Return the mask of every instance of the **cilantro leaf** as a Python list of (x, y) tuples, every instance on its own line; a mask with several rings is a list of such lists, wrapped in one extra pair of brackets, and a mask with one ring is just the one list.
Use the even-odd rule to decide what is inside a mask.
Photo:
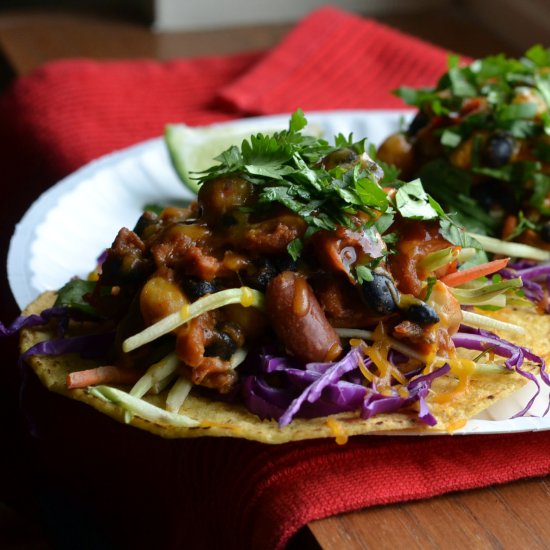
[(302, 110), (298, 108), (291, 116), (289, 124), (289, 129), (291, 133), (296, 133), (300, 131), (307, 126), (307, 120)]
[(454, 222), (450, 217), (441, 220), (439, 232), (449, 243), (466, 248), (473, 248), (480, 249), (481, 245), (466, 232), (463, 227)]
[(97, 310), (86, 301), (85, 296), (93, 291), (96, 285), (96, 282), (82, 279), (72, 279), (61, 288), (58, 292), (55, 304), (57, 306), (66, 306), (77, 310), (94, 317), (98, 317)]
[(355, 178), (354, 187), (357, 194), (362, 203), (371, 207), (378, 208), (382, 211), (387, 210), (388, 204), (387, 195), (377, 182), (373, 180), (373, 178), (364, 173)]
[(531, 47), (525, 54), (526, 59), (530, 60), (537, 67), (545, 68), (550, 66), (550, 50), (544, 48), (539, 44)]
[(303, 244), (301, 240), (299, 239), (294, 239), (288, 244), (287, 249), (288, 252), (292, 259), (295, 261), (299, 258), (303, 248)]
[(501, 222), (479, 206), (475, 200), (469, 196), (472, 184), (472, 176), (465, 171), (451, 165), (444, 159), (437, 159), (426, 164), (420, 172), (420, 177), (425, 189), (432, 197), (445, 206), (445, 211), (456, 213), (456, 221), (470, 230), (481, 234), (493, 234)]
[[(373, 243), (380, 252), (368, 265), (362, 266), (355, 275), (360, 280), (369, 280), (370, 270), (387, 252), (381, 244), (380, 237), (387, 243), (395, 242), (395, 234), (387, 234), (397, 214), (407, 218), (423, 220), (441, 219), (445, 221), (445, 232), (456, 241), (465, 238), (448, 218), (438, 203), (425, 192), (420, 179), (405, 183), (397, 181), (397, 173), (388, 168), (386, 176), (390, 176), (397, 189), (395, 199), (390, 199), (380, 184), (380, 169), (366, 153), (366, 139), (353, 142), (353, 136), (337, 135), (333, 146), (323, 139), (301, 134), (307, 122), (302, 112), (298, 111), (291, 116), (288, 129), (268, 136), (259, 133), (243, 141), (240, 148), (232, 147), (217, 157), (219, 164), (205, 171), (201, 177), (202, 181), (237, 172), (254, 186), (257, 202), (243, 210), (247, 212), (267, 210), (274, 202), (282, 205), (302, 218), (307, 224), (305, 240), (319, 230), (333, 230), (340, 227), (361, 231), (365, 238)], [(287, 251), (294, 260), (300, 256), (304, 242), (296, 238), (288, 246)], [(332, 152), (341, 154), (343, 149), (351, 149), (351, 163), (335, 160), (349, 158), (336, 156), (333, 162), (328, 161)]]
[(420, 220), (431, 220), (438, 217), (438, 214), (430, 203), (429, 198), (422, 186), (420, 179), (417, 179), (403, 185), (397, 190), (395, 200), (397, 209), (403, 217)]
[(530, 199), (530, 204), (538, 209), (543, 215), (550, 215), (550, 205), (547, 200), (547, 199), (550, 194), (550, 176), (540, 173), (538, 173), (533, 175), (533, 193)]
[(360, 265), (355, 268), (355, 274), (356, 278), (359, 283), (370, 282), (374, 279), (372, 272), (366, 265)]

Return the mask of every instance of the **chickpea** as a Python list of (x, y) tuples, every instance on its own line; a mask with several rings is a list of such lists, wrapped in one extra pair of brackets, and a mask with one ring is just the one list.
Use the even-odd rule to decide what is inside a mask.
[(344, 168), (349, 168), (353, 166), (358, 160), (358, 156), (356, 152), (349, 148), (341, 148), (332, 152), (325, 156), (322, 160), (323, 167), (328, 170), (336, 167), (337, 166), (341, 166)]
[(152, 276), (145, 284), (141, 291), (140, 298), (140, 311), (147, 325), (152, 324), (169, 315), (181, 309), (187, 302), (183, 293), (175, 283), (165, 278), (158, 276)]
[(243, 178), (237, 175), (225, 175), (205, 182), (201, 187), (198, 193), (198, 200), (199, 206), (202, 212), (201, 218), (210, 225), (219, 225), (228, 222), (227, 218), (231, 216), (231, 212), (243, 206), (251, 203), (253, 198), (253, 188), (252, 184)]
[(470, 138), (460, 144), (457, 148), (453, 150), (450, 156), (450, 160), (451, 164), (459, 168), (467, 170), (471, 167), (472, 160), (473, 144), (473, 140)]
[(380, 146), (377, 153), (377, 158), (381, 161), (395, 166), (401, 171), (400, 178), (406, 180), (412, 175), (414, 167), (414, 152), (412, 144), (408, 140), (404, 133), (396, 133), (389, 136)]
[(231, 305), (225, 306), (224, 311), (227, 321), (234, 324), (240, 328), (247, 339), (257, 339), (264, 333), (267, 322), (265, 315), (257, 309), (250, 307), (246, 308), (239, 304), (233, 304)]

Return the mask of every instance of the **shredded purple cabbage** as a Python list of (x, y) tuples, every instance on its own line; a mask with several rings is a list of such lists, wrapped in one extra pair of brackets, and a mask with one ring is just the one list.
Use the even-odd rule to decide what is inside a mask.
[[(546, 365), (543, 358), (535, 354), (529, 349), (509, 342), (486, 330), (462, 325), (459, 330), (452, 338), (455, 346), (480, 351), (484, 351), (489, 350), (497, 355), (506, 358), (505, 364), (506, 368), (513, 370), (535, 384), (537, 389), (534, 394), (523, 409), (513, 417), (520, 417), (526, 414), (541, 391), (541, 386), (536, 376), (532, 373), (527, 371), (522, 368), (523, 364), (526, 359), (539, 366), (539, 371), (540, 377), (545, 384), (550, 386), (550, 377), (546, 369)], [(550, 402), (544, 414), (545, 416), (550, 409)]]
[(97, 268), (101, 268), (105, 262), (108, 256), (108, 249), (105, 249), (97, 258), (96, 262), (97, 266)]
[[(418, 402), (419, 406), (419, 419), (432, 427), (436, 422), (425, 401), (432, 383), (434, 379), (448, 372), (450, 366), (446, 365), (427, 375), (414, 375), (406, 387), (406, 397), (401, 396), (396, 389), (390, 390), (389, 396), (378, 391), (374, 383), (369, 386), (364, 385), (365, 379), (359, 372), (358, 365), (361, 360), (367, 369), (373, 365), (372, 361), (365, 356), (360, 346), (352, 348), (342, 359), (333, 363), (310, 363), (300, 367), (292, 358), (262, 354), (261, 359), (261, 370), (259, 374), (247, 376), (243, 384), (243, 394), (246, 406), (253, 412), (263, 418), (276, 418), (281, 428), (289, 424), (296, 415), (307, 418), (357, 410), (364, 420), (382, 412), (393, 412)], [(279, 374), (276, 387), (269, 383), (267, 377)], [(402, 354), (392, 354), (400, 363), (404, 358)]]
[(297, 397), (293, 400), (289, 406), (278, 420), (280, 426), (283, 427), (289, 424), (305, 402), (314, 403), (320, 399), (322, 391), (331, 384), (337, 383), (345, 373), (349, 372), (357, 368), (359, 361), (363, 359), (363, 355), (359, 347), (354, 347), (340, 360), (329, 364), (328, 368)]
[(69, 319), (69, 309), (65, 306), (57, 306), (45, 310), (38, 314), (34, 314), (26, 316), (22, 315), (18, 317), (8, 326), (7, 326), (0, 322), (0, 336), (5, 337), (11, 336), (23, 329), (47, 324), (52, 319), (56, 318), (60, 320), (65, 327)]
[[(524, 260), (524, 261), (511, 264), (497, 273), (505, 279), (521, 278), (523, 284), (522, 289), (526, 298), (536, 304), (540, 304), (550, 291), (550, 263), (546, 263), (540, 264)], [(546, 304), (544, 309), (546, 313), (550, 313), (550, 302)]]
[(429, 392), (433, 380), (449, 372), (450, 366), (447, 364), (426, 375), (422, 375), (415, 378), (406, 386), (408, 397), (401, 397), (396, 391), (394, 395), (387, 396), (380, 394), (373, 389), (369, 389), (361, 409), (361, 418), (366, 419), (381, 413), (390, 413), (409, 406), (416, 402), (419, 404), (419, 419), (430, 426), (434, 426), (437, 422), (435, 418), (431, 413), (425, 399)]
[[(376, 381), (368, 384), (358, 367), (361, 360), (367, 369), (373, 366), (372, 360), (364, 355), (361, 346), (351, 348), (342, 359), (333, 363), (312, 363), (301, 365), (293, 358), (266, 353), (260, 354), (260, 371), (246, 376), (243, 385), (243, 396), (246, 406), (261, 418), (275, 418), (282, 428), (291, 423), (294, 417), (313, 417), (357, 410), (361, 418), (367, 419), (381, 413), (391, 413), (417, 404), (419, 420), (430, 426), (436, 425), (436, 419), (431, 412), (426, 400), (434, 380), (450, 371), (450, 365), (446, 364), (427, 375), (418, 369), (406, 375), (408, 381), (399, 392), (396, 384), (384, 392), (378, 391)], [(540, 376), (544, 383), (550, 386), (550, 378), (543, 359), (528, 349), (511, 343), (486, 330), (461, 325), (460, 331), (452, 337), (455, 346), (480, 351), (488, 350), (505, 359), (505, 366), (535, 383), (537, 388), (536, 393), (516, 416), (525, 416), (540, 392), (540, 383), (536, 376), (522, 367), (526, 360), (538, 365)], [(396, 366), (407, 358), (399, 353), (389, 353), (388, 359)]]
[[(337, 362), (313, 362), (304, 365), (295, 359), (266, 352), (260, 353), (260, 368), (244, 370), (241, 391), (245, 404), (249, 410), (262, 418), (275, 418), (282, 428), (291, 423), (295, 416), (309, 418), (356, 410), (362, 419), (368, 419), (378, 414), (394, 412), (418, 404), (418, 419), (432, 427), (437, 423), (426, 401), (433, 381), (451, 370), (448, 363), (425, 376), (419, 369), (405, 375), (408, 381), (400, 393), (396, 384), (382, 393), (378, 391), (376, 381), (368, 384), (358, 367), (361, 361), (367, 369), (374, 365), (359, 346), (355, 346)], [(9, 327), (0, 323), (0, 336), (11, 336), (22, 329), (47, 324), (53, 319), (58, 319), (59, 338), (38, 343), (20, 356), (21, 363), (31, 355), (46, 355), (55, 356), (74, 352), (88, 358), (105, 357), (114, 342), (114, 332), (65, 338), (64, 333), (70, 318), (78, 314), (65, 307), (52, 307), (38, 315), (20, 316)], [(536, 375), (524, 369), (523, 364), (527, 360), (539, 366), (538, 372), (544, 384), (550, 386), (550, 376), (546, 370), (545, 361), (527, 348), (513, 344), (488, 331), (462, 325), (452, 339), (455, 346), (478, 351), (488, 351), (506, 359), (504, 365), (536, 384), (536, 392), (522, 410), (513, 417), (525, 416), (542, 390)], [(545, 285), (550, 283), (550, 264), (538, 265), (524, 262), (501, 271), (503, 278), (522, 277), (526, 294), (537, 300), (544, 292), (536, 280), (546, 279)], [(407, 361), (407, 357), (391, 349), (387, 359), (395, 366)], [(550, 409), (550, 402), (545, 413)]]
[(8, 327), (0, 322), (0, 337), (8, 337), (14, 335), (23, 329), (45, 325), (55, 318), (58, 322), (56, 328), (58, 334), (57, 338), (40, 342), (31, 347), (19, 357), (20, 364), (32, 355), (39, 355), (56, 356), (74, 352), (85, 358), (96, 358), (105, 357), (113, 344), (115, 335), (112, 331), (66, 338), (65, 333), (70, 319), (82, 319), (82, 313), (65, 306), (56, 306), (43, 310), (40, 314), (24, 315), (18, 316)]
[(39, 342), (30, 348), (20, 356), (20, 360), (24, 360), (32, 355), (39, 355), (56, 356), (71, 353), (76, 353), (85, 358), (91, 359), (105, 357), (114, 341), (115, 333), (112, 331), (94, 334), (78, 336), (67, 338), (60, 338)]

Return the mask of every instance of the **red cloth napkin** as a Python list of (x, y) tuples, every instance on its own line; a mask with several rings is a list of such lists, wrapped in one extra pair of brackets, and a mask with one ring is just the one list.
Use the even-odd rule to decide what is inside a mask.
[[(116, 423), (85, 406), (47, 392), (25, 371), (23, 406), (33, 431), (32, 459), (27, 462), (42, 485), (62, 492), (68, 505), (57, 516), (82, 521), (87, 518), (96, 530), (122, 547), (202, 548), (281, 549), (299, 528), (312, 520), (373, 505), (414, 499), (550, 473), (550, 432), (489, 436), (391, 437), (354, 437), (343, 447), (328, 439), (276, 446), (226, 439), (167, 441)], [(16, 220), (41, 190), (93, 158), (144, 139), (160, 135), (167, 122), (199, 124), (233, 118), (249, 112), (268, 113), (295, 109), (328, 109), (402, 106), (389, 92), (399, 84), (432, 84), (445, 66), (445, 54), (441, 50), (367, 20), (327, 7), (308, 16), (273, 52), (157, 63), (152, 61), (104, 62), (73, 60), (48, 64), (28, 77), (20, 79), (0, 100), (0, 159), (4, 190), (9, 186), (10, 196), (2, 220), (4, 251)], [(15, 344), (11, 342), (2, 357), (14, 357)]]
[(390, 93), (401, 85), (418, 86), (433, 85), (447, 66), (447, 52), (417, 39), (373, 21), (364, 19), (332, 7), (325, 7), (314, 12), (291, 31), (278, 47), (269, 53), (249, 71), (225, 87), (220, 94), (228, 103), (245, 113), (268, 114), (291, 111), (299, 107), (306, 111), (334, 109), (403, 108), (402, 101)]

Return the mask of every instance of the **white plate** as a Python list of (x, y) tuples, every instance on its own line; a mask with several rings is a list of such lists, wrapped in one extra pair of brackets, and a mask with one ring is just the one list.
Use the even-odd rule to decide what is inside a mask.
[[(160, 137), (101, 158), (87, 165), (50, 188), (30, 208), (16, 227), (8, 253), (8, 278), (11, 290), (21, 309), (44, 291), (57, 289), (74, 276), (85, 277), (94, 266), (98, 255), (111, 244), (121, 226), (133, 227), (147, 203), (167, 203), (189, 199), (191, 195), (179, 181), (171, 166), (162, 137)], [(356, 140), (365, 137), (372, 143), (376, 144), (399, 127), (403, 119), (410, 117), (410, 111), (337, 111), (307, 114), (308, 121), (320, 129), (327, 138), (339, 133), (346, 135), (352, 133)], [(532, 395), (533, 389), (530, 384), (510, 398), (496, 404), (456, 433), (502, 433), (550, 429), (550, 418), (521, 418), (508, 420)], [(242, 119), (218, 125), (251, 132), (287, 127), (288, 115)], [(533, 412), (540, 414), (548, 400), (548, 393), (545, 389)]]

